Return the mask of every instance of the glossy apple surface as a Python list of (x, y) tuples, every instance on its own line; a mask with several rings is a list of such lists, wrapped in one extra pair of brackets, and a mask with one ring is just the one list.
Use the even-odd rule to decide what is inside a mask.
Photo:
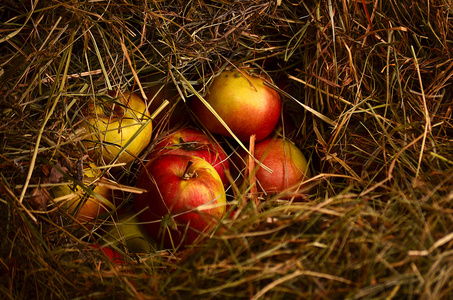
[(96, 180), (100, 177), (100, 172), (93, 163), (90, 166), (84, 169), (83, 182), (88, 191), (85, 190), (78, 185), (74, 186), (69, 183), (56, 186), (51, 189), (51, 192), (56, 202), (70, 214), (75, 216), (79, 220), (89, 222), (93, 221), (101, 215), (106, 213), (111, 210), (114, 206), (111, 201), (112, 195), (112, 190), (104, 186), (98, 185)]
[[(205, 99), (212, 107), (240, 140), (248, 142), (251, 135), (255, 134), (257, 141), (264, 139), (273, 131), (279, 119), (281, 110), (281, 102), (280, 95), (274, 90), (264, 84), (265, 79), (261, 77), (252, 76), (248, 74), (246, 69), (239, 71), (235, 69), (221, 72), (213, 81), (208, 89)], [(192, 102), (192, 110), (196, 116), (205, 126), (210, 132), (230, 136), (227, 130), (198, 98), (194, 98)]]
[(160, 155), (167, 154), (187, 155), (200, 157), (210, 163), (218, 173), (225, 187), (228, 185), (228, 180), (225, 174), (224, 170), (229, 171), (229, 162), (226, 154), (220, 145), (210, 140), (208, 136), (201, 131), (189, 128), (183, 128), (172, 133), (167, 136), (153, 148), (154, 149), (147, 158), (150, 160)]
[(83, 142), (89, 153), (91, 153), (109, 163), (118, 156), (117, 162), (126, 164), (132, 162), (147, 146), (151, 140), (152, 128), (152, 124), (150, 120), (150, 114), (145, 103), (140, 97), (133, 93), (126, 92), (119, 95), (115, 102), (111, 101), (105, 101), (102, 105), (99, 100), (94, 103), (90, 103), (86, 119), (82, 125), (90, 135), (85, 138)]
[[(303, 181), (310, 177), (310, 172), (307, 160), (300, 149), (291, 142), (280, 138), (269, 138), (255, 144), (254, 150), (255, 158), (271, 169), (272, 174), (257, 164), (256, 178), (258, 182), (258, 188), (267, 193), (279, 193), (286, 192), (290, 194), (292, 193), (303, 192), (300, 188)], [(248, 156), (245, 152), (241, 151), (240, 152), (243, 159), (245, 162)]]
[(226, 198), (223, 184), (216, 170), (207, 162), (199, 157), (169, 154), (160, 156), (146, 164), (137, 178), (136, 187), (147, 189), (146, 193), (134, 195), (134, 208), (148, 233), (159, 245), (162, 241), (163, 247), (172, 248), (188, 245), (195, 243), (201, 234), (210, 232), (225, 212)]

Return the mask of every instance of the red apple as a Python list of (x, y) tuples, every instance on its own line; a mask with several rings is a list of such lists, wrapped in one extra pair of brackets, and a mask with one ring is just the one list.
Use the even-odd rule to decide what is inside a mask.
[[(272, 174), (268, 171), (256, 164), (257, 171), (255, 175), (258, 182), (258, 188), (267, 193), (286, 193), (290, 196), (294, 194), (303, 192), (302, 183), (310, 177), (310, 172), (306, 158), (298, 147), (288, 140), (277, 138), (269, 138), (255, 144), (254, 153), (256, 159), (272, 170)], [(245, 166), (244, 161), (246, 161), (247, 155), (244, 151), (240, 150), (239, 153), (242, 158), (242, 166)]]
[(134, 195), (134, 206), (140, 220), (150, 236), (156, 241), (162, 241), (163, 246), (170, 248), (193, 244), (203, 234), (213, 229), (216, 223), (223, 215), (225, 211), (226, 199), (224, 187), (219, 175), (209, 163), (199, 157), (169, 154), (159, 156), (146, 164), (137, 178), (136, 187), (146, 189), (146, 193)]
[[(208, 89), (205, 99), (212, 107), (238, 138), (242, 141), (248, 142), (252, 134), (256, 135), (256, 141), (266, 138), (274, 129), (280, 116), (281, 108), (281, 100), (279, 94), (274, 90), (264, 84), (265, 78), (250, 75), (248, 68), (240, 71), (235, 69), (221, 72), (213, 81)], [(192, 109), (197, 118), (201, 121), (210, 132), (221, 134), (227, 136), (231, 136), (227, 130), (198, 98), (194, 98), (192, 102)]]
[(225, 187), (228, 185), (228, 180), (225, 174), (224, 170), (229, 171), (229, 162), (226, 154), (220, 145), (210, 140), (209, 136), (198, 130), (187, 128), (183, 128), (168, 135), (160, 142), (156, 145), (153, 151), (146, 157), (150, 160), (157, 156), (165, 154), (171, 154), (195, 156), (202, 158), (212, 165), (218, 173)]
[(94, 248), (100, 250), (108, 259), (110, 261), (115, 264), (119, 265), (123, 265), (126, 264), (125, 259), (122, 255), (112, 248), (108, 246), (102, 246), (95, 244), (93, 244), (89, 246), (92, 248)]

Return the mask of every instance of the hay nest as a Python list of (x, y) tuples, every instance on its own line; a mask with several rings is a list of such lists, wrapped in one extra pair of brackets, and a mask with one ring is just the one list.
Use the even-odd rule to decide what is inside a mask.
[[(118, 1), (23, 1), (3, 0), (0, 4), (0, 233), (0, 294), (4, 299), (51, 298), (204, 298), (299, 299), (414, 298), (441, 299), (452, 295), (453, 159), (452, 87), (453, 61), (451, 6), (448, 1), (234, 1), (223, 0), (207, 1)], [(99, 242), (105, 232), (104, 226), (115, 224), (118, 211), (133, 200), (135, 173), (154, 144), (176, 125), (197, 124), (187, 103), (194, 94), (205, 95), (207, 87), (220, 69), (249, 66), (270, 76), (283, 97), (282, 129), (278, 134), (294, 141), (310, 160), (316, 183), (302, 202), (271, 196), (260, 202), (249, 201), (248, 188), (233, 183), (227, 192), (233, 206), (242, 203), (234, 218), (218, 222), (224, 233), (190, 249), (162, 249), (157, 246), (144, 253), (130, 253), (126, 247), (116, 247), (125, 261), (118, 264), (88, 245)], [(117, 166), (99, 161), (95, 162), (123, 201), (100, 225), (87, 226), (54, 204), (47, 190), (63, 181), (80, 184), (80, 168), (93, 161), (83, 146), (79, 125), (85, 118), (85, 109), (92, 99), (107, 97), (109, 92), (130, 90), (151, 101), (148, 91), (156, 88), (171, 95), (170, 104), (154, 122), (153, 140), (143, 155), (131, 166)], [(218, 142), (234, 147), (226, 139), (218, 138)], [(185, 117), (175, 116), (176, 109), (182, 109)]]

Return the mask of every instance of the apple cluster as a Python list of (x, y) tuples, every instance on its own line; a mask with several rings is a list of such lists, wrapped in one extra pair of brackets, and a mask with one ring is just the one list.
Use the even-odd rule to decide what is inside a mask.
[[(222, 135), (228, 138), (234, 137), (247, 145), (252, 135), (256, 138), (254, 157), (258, 162), (255, 174), (260, 192), (276, 194), (293, 198), (304, 192), (302, 183), (310, 176), (307, 160), (299, 149), (289, 140), (271, 137), (280, 118), (281, 110), (281, 99), (279, 94), (264, 83), (268, 78), (251, 75), (247, 69), (241, 70), (225, 70), (216, 76), (208, 88), (206, 96), (191, 99), (190, 108), (195, 118), (209, 135), (202, 131), (191, 128), (182, 128), (164, 137), (161, 141), (157, 142), (147, 157), (148, 162), (138, 176), (136, 186), (146, 190), (146, 193), (134, 195), (134, 207), (150, 236), (166, 247), (176, 247), (193, 244), (212, 230), (219, 219), (223, 217), (226, 204), (225, 189), (229, 184), (226, 174), (230, 173), (230, 159), (233, 163), (235, 171), (246, 171), (249, 152), (242, 149), (227, 155), (220, 145), (211, 136)], [(264, 164), (268, 168), (261, 168)]]
[[(270, 79), (265, 77), (255, 76), (247, 69), (224, 70), (215, 78), (210, 86), (204, 99), (195, 98), (192, 104), (192, 111), (208, 131), (230, 137), (233, 135), (242, 142), (247, 143), (252, 135), (256, 136), (253, 157), (258, 161), (255, 173), (259, 190), (265, 193), (284, 193), (292, 197), (304, 191), (303, 182), (311, 176), (307, 161), (300, 149), (293, 143), (286, 139), (270, 137), (280, 119), (281, 109), (281, 97), (276, 91), (264, 83)], [(245, 173), (249, 155), (243, 148), (232, 155), (235, 166), (241, 173)]]
[[(91, 158), (103, 163), (122, 164), (130, 165), (151, 141), (152, 125), (149, 111), (145, 102), (137, 95), (131, 92), (126, 92), (92, 99), (87, 104), (87, 108), (84, 113), (85, 117), (80, 127), (85, 131), (83, 142), (88, 154)], [(65, 184), (55, 186), (51, 191), (54, 201), (58, 204), (83, 225), (91, 228), (94, 222), (101, 216), (107, 215), (114, 207), (112, 189), (108, 188), (108, 184), (100, 184), (103, 180), (100, 168), (95, 163), (91, 163), (82, 169), (79, 175), (81, 181), (74, 185)]]
[[(110, 243), (121, 240), (132, 252), (150, 252), (152, 241), (156, 242), (162, 247), (175, 249), (196, 243), (213, 231), (225, 213), (227, 205), (226, 189), (229, 185), (230, 172), (240, 174), (247, 170), (251, 152), (242, 149), (236, 150), (228, 155), (214, 137), (220, 135), (238, 140), (247, 145), (253, 135), (256, 139), (253, 154), (255, 165), (254, 174), (259, 192), (291, 197), (303, 193), (302, 184), (310, 175), (307, 160), (295, 144), (285, 139), (272, 137), (281, 115), (281, 99), (279, 93), (265, 84), (266, 77), (255, 76), (246, 68), (221, 71), (212, 81), (205, 96), (191, 99), (189, 107), (198, 126), (180, 126), (151, 141), (153, 124), (150, 113), (162, 99), (158, 98), (160, 91), (154, 90), (147, 96), (153, 100), (148, 104), (131, 91), (117, 95), (114, 101), (95, 101), (88, 106), (86, 117), (82, 125), (86, 133), (83, 143), (91, 157), (101, 163), (115, 165), (120, 164), (130, 166), (141, 155), (143, 164), (135, 180), (135, 188), (143, 193), (134, 193), (133, 211), (119, 216), (118, 225), (108, 229), (106, 239)], [(94, 186), (87, 199), (79, 194), (66, 202), (69, 210), (80, 220), (92, 221), (110, 210), (111, 191), (101, 186)], [(85, 172), (85, 177), (96, 177), (97, 166), (91, 165)], [(56, 190), (55, 195), (64, 197), (70, 187)]]

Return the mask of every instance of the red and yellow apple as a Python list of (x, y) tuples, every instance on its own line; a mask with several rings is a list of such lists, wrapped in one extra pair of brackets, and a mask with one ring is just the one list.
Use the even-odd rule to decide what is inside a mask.
[(51, 189), (51, 192), (54, 198), (54, 201), (70, 214), (75, 216), (80, 221), (91, 223), (91, 222), (96, 220), (99, 216), (106, 213), (115, 207), (114, 206), (111, 201), (113, 191), (105, 186), (98, 185), (98, 181), (100, 174), (100, 172), (94, 164), (90, 164), (84, 171), (82, 183), (84, 184), (84, 188), (78, 185), (73, 185), (69, 183), (65, 183), (56, 186)]
[(89, 134), (83, 142), (89, 153), (91, 153), (109, 163), (118, 158), (116, 162), (123, 163), (130, 163), (146, 148), (151, 139), (152, 129), (152, 125), (149, 111), (144, 101), (136, 94), (129, 92), (121, 93), (114, 101), (106, 101), (102, 104), (100, 98), (96, 98), (93, 103), (89, 104), (86, 120), (81, 124)]
[[(266, 138), (274, 129), (279, 119), (281, 110), (281, 102), (280, 95), (274, 90), (264, 84), (265, 78), (251, 75), (249, 69), (238, 70), (234, 69), (224, 71), (214, 78), (212, 84), (210, 85), (204, 98), (228, 126), (236, 136), (242, 141), (248, 142), (251, 135), (256, 135), (256, 141)], [(227, 136), (232, 136), (199, 98), (193, 98), (191, 107), (194, 114), (204, 125), (210, 132)]]
[(134, 207), (139, 219), (151, 237), (157, 242), (168, 248), (173, 248), (190, 245), (199, 241), (202, 235), (211, 231), (215, 226), (218, 220), (222, 218), (225, 212), (226, 198), (224, 187), (219, 175), (212, 165), (200, 158), (195, 156), (177, 155), (170, 154), (159, 156), (146, 164), (137, 178), (136, 187), (146, 189), (146, 193), (134, 195)]
[(165, 136), (165, 138), (155, 146), (152, 152), (148, 155), (147, 159), (151, 160), (159, 155), (170, 154), (196, 156), (202, 158), (212, 165), (219, 175), (225, 187), (228, 185), (228, 180), (225, 174), (224, 170), (229, 171), (229, 162), (226, 154), (220, 145), (211, 140), (206, 134), (201, 131), (189, 128), (183, 128)]
[[(255, 144), (254, 155), (257, 160), (273, 171), (271, 172), (256, 164), (256, 171), (255, 175), (258, 182), (258, 189), (267, 193), (285, 193), (290, 196), (304, 192), (302, 183), (310, 177), (310, 172), (308, 162), (300, 149), (293, 143), (288, 140), (280, 138), (269, 138)], [(239, 164), (244, 168), (248, 155), (242, 148), (239, 152), (242, 158)], [(236, 163), (239, 160), (235, 159)]]

